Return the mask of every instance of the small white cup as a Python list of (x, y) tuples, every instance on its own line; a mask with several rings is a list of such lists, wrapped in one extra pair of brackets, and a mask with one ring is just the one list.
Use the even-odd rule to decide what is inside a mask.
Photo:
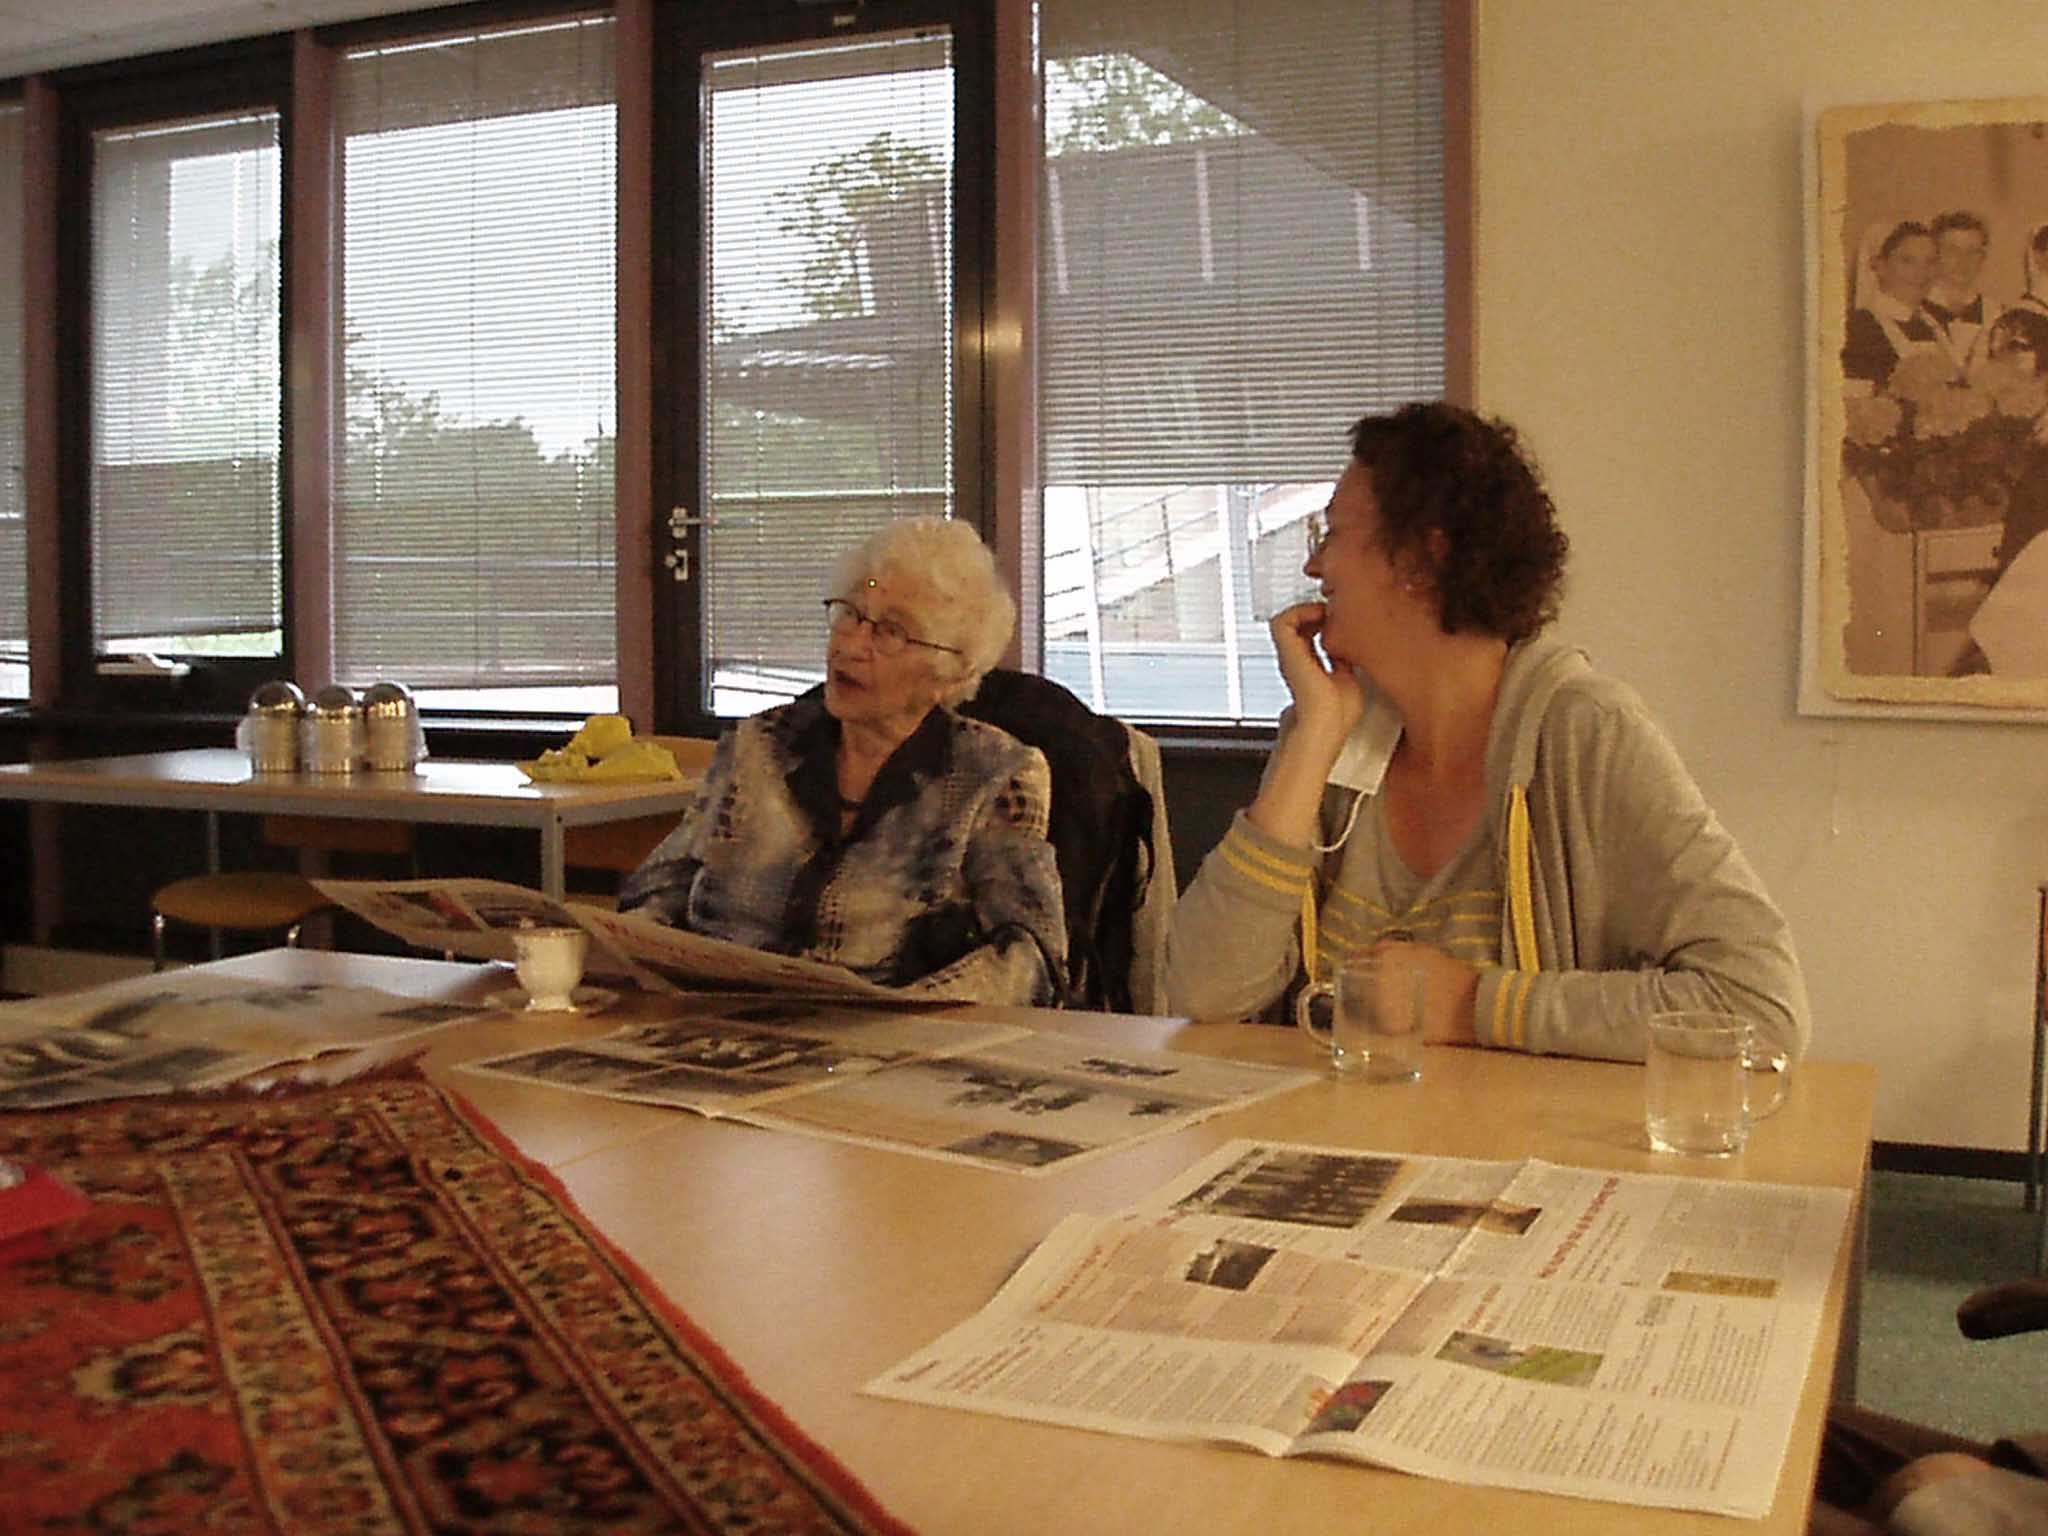
[[(1407, 959), (1393, 954), (1360, 951), (1343, 960), (1333, 981), (1313, 982), (1296, 997), (1296, 1020), (1300, 1027), (1330, 1050), (1332, 1069), (1341, 1074), (1357, 1074), (1370, 1081), (1416, 1081), (1422, 1074), (1423, 1014), (1421, 1003), (1422, 970)], [(1317, 1001), (1328, 998), (1327, 1022), (1318, 1019)]]
[(572, 927), (514, 929), (517, 978), (528, 995), (528, 1011), (566, 1011), (574, 1008), (573, 993), (583, 973), (588, 936), (584, 929)]
[(1784, 1105), (1793, 1064), (1790, 1051), (1760, 1032), (1750, 1021), (1709, 1010), (1677, 1010), (1653, 1014), (1648, 1023), (1645, 1088), (1645, 1128), (1653, 1151), (1724, 1157), (1744, 1149), (1754, 1124)]

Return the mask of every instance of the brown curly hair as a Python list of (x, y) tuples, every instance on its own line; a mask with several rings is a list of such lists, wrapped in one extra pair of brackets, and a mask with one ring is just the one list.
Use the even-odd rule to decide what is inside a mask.
[[(1518, 643), (1557, 617), (1569, 542), (1557, 523), (1554, 505), (1513, 426), (1442, 401), (1409, 404), (1389, 414), (1366, 414), (1350, 429), (1353, 455), (1370, 474), (1385, 551), (1396, 563), (1411, 560), (1432, 572), (1442, 629), (1447, 633), (1478, 632)], [(1432, 553), (1440, 533), (1441, 560)]]

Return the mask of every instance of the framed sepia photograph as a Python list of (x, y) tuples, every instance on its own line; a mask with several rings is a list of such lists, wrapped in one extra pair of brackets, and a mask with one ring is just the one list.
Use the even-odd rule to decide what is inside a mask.
[(1808, 496), (1801, 711), (1809, 713), (2048, 721), (2048, 97), (2011, 100), (1838, 106), (1810, 110)]

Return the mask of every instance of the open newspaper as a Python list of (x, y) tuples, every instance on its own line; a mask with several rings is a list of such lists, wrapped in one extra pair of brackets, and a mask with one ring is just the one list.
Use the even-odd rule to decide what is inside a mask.
[(585, 968), (589, 974), (624, 978), (646, 990), (770, 989), (785, 995), (876, 998), (897, 1002), (948, 1001), (944, 997), (876, 984), (841, 966), (799, 957), (774, 954), (590, 905), (558, 901), (530, 888), (487, 879), (452, 878), (397, 881), (320, 880), (315, 885), (338, 905), (410, 944), (481, 960), (512, 961), (514, 930), (536, 926), (582, 927), (592, 938)]
[(1593, 1171), (1532, 1161), (1496, 1163), (1238, 1140), (1129, 1211), (1109, 1217), (1069, 1216), (978, 1315), (867, 1385), (869, 1394), (1154, 1438), (1221, 1440), (1279, 1456), (1311, 1454), (1351, 1459), (1447, 1480), (1759, 1518), (1769, 1511), (1850, 1207), (1844, 1190)]
[(691, 1006), (677, 1016), (631, 1022), (602, 1037), (552, 1044), (467, 1064), (466, 1071), (532, 1081), (1031, 1176), (1176, 1129), (1314, 1080), (1310, 1073), (1189, 1054), (1107, 1045), (1081, 1037), (875, 1006), (749, 999)]

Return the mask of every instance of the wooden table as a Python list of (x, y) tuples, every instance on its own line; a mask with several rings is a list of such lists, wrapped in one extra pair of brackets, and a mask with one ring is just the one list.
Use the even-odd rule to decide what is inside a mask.
[[(1131, 1438), (861, 1397), (858, 1387), (983, 1306), (1012, 1269), (1066, 1212), (1113, 1210), (1142, 1196), (1227, 1139), (1248, 1136), (1484, 1158), (1533, 1156), (1583, 1166), (1836, 1186), (1852, 1192), (1858, 1214), (1842, 1250), (1767, 1531), (1804, 1531), (1822, 1421), (1853, 1327), (1862, 1256), (1861, 1213), (1875, 1091), (1874, 1068), (1810, 1062), (1797, 1074), (1787, 1108), (1758, 1127), (1748, 1151), (1731, 1161), (1673, 1160), (1642, 1144), (1640, 1067), (1431, 1047), (1420, 1085), (1373, 1085), (1325, 1080), (1198, 1126), (1034, 1180), (897, 1153), (706, 1120), (681, 1112), (448, 1070), (483, 1055), (608, 1032), (629, 1017), (673, 1011), (674, 1001), (635, 997), (596, 1019), (553, 1022), (498, 1015), (429, 1036), (428, 1071), (460, 1090), (527, 1154), (554, 1170), (587, 1216), (630, 1255), (800, 1426), (840, 1458), (896, 1516), (925, 1533), (1257, 1532), (1264, 1536), (1368, 1528), (1380, 1533), (1714, 1533), (1736, 1529), (1728, 1518), (1460, 1486), (1354, 1466)], [(1111, 1041), (1308, 1066), (1313, 1050), (1296, 1030), (1031, 1010), (971, 1011)], [(363, 983), (422, 997), (468, 999), (505, 984), (504, 970), (407, 959), (274, 951), (221, 964), (240, 975)]]
[(122, 757), (0, 765), (0, 800), (202, 811), (208, 816), (209, 868), (218, 869), (218, 815), (222, 812), (315, 816), (422, 823), (529, 828), (538, 833), (540, 889), (558, 899), (564, 890), (564, 832), (572, 827), (684, 810), (696, 791), (694, 782), (534, 783), (512, 762), (427, 759), (411, 772), (254, 773), (246, 753), (225, 749), (190, 749)]

